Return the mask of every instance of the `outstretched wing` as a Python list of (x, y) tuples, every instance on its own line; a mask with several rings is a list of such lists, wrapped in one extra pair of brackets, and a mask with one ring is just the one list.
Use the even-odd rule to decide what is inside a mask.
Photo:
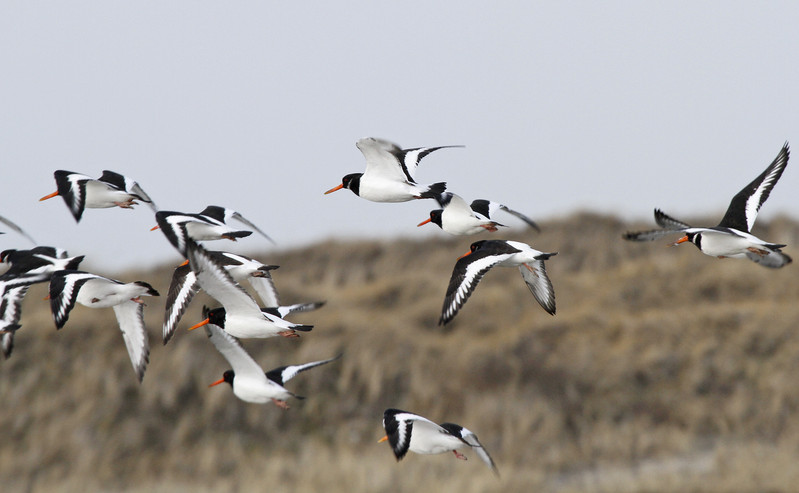
[(537, 231), (540, 232), (540, 227), (531, 219), (525, 215), (517, 211), (513, 210), (502, 204), (484, 199), (476, 199), (471, 204), (471, 209), (489, 219), (495, 220), (496, 219), (495, 215), (496, 211), (501, 210), (516, 217), (524, 222)]
[(523, 264), (519, 266), (519, 270), (522, 276), (524, 281), (535, 298), (542, 307), (553, 316), (556, 310), (554, 290), (545, 270), (544, 260), (555, 254), (545, 254), (541, 256), (533, 262)]
[(163, 343), (166, 344), (172, 337), (179, 322), (192, 299), (200, 289), (196, 276), (188, 264), (183, 264), (175, 269), (169, 289), (167, 298), (164, 322), (162, 331)]
[(243, 314), (248, 313), (260, 315), (261, 311), (256, 302), (244, 288), (235, 281), (224, 266), (215, 259), (202, 246), (191, 240), (187, 240), (188, 256), (191, 268), (195, 274), (200, 287), (209, 295), (221, 303), (228, 312), (235, 312)]
[(499, 476), (499, 473), (493, 460), (485, 448), (480, 442), (476, 434), (465, 428), (461, 428), (461, 437), (466, 443), (472, 447), (483, 462), (487, 464), (491, 468), (495, 475)]
[(141, 201), (147, 203), (155, 213), (158, 209), (152, 200), (137, 183), (137, 182), (121, 174), (108, 170), (104, 170), (98, 181), (102, 181), (110, 184), (119, 190), (126, 191), (137, 196)]
[(442, 309), (439, 325), (443, 325), (451, 321), (466, 302), (486, 272), (499, 263), (511, 257), (514, 253), (498, 254), (479, 250), (459, 259), (456, 263), (453, 270)]
[(239, 212), (232, 211), (231, 217), (236, 220), (244, 224), (248, 227), (254, 230), (260, 234), (273, 244), (275, 244), (274, 240), (273, 240), (264, 232), (253, 223), (242, 216)]
[(659, 209), (654, 209), (655, 222), (664, 229), (656, 230), (651, 230), (636, 232), (627, 232), (622, 235), (623, 239), (630, 241), (653, 241), (673, 233), (683, 231), (692, 227), (691, 226), (666, 214)]
[(422, 159), (431, 153), (440, 149), (449, 148), (466, 147), (462, 145), (447, 145), (449, 146), (426, 147), (403, 149), (394, 148), (389, 151), (395, 156), (405, 176), (410, 182), (415, 183), (415, 178), (417, 169)]
[(749, 232), (753, 226), (760, 208), (769, 196), (771, 191), (781, 176), (788, 162), (790, 153), (788, 143), (786, 142), (772, 163), (754, 180), (733, 197), (725, 214), (718, 226), (736, 229), (740, 231)]
[(75, 271), (64, 270), (53, 273), (50, 283), (49, 290), (51, 309), (56, 327), (58, 329), (62, 328), (67, 321), (71, 310), (76, 302), (78, 293), (81, 287), (88, 281), (95, 278), (104, 279), (100, 276), (80, 271)]
[(318, 366), (320, 366), (342, 358), (342, 353), (332, 358), (298, 365), (285, 366), (273, 369), (266, 373), (267, 378), (281, 385), (295, 377), (299, 373)]
[(266, 382), (268, 381), (263, 371), (235, 338), (216, 325), (208, 323), (204, 327), (209, 338), (216, 348), (225, 358), (229, 363), (233, 370), (236, 376), (240, 376), (243, 378)]
[(63, 199), (75, 219), (79, 222), (82, 216), (84, 210), (86, 197), (85, 187), (87, 182), (93, 179), (88, 176), (64, 170), (56, 170), (54, 174), (57, 187), (58, 193)]
[(139, 381), (141, 382), (149, 360), (149, 343), (143, 320), (143, 304), (130, 300), (120, 304), (114, 305), (113, 308), (123, 336), (130, 359)]

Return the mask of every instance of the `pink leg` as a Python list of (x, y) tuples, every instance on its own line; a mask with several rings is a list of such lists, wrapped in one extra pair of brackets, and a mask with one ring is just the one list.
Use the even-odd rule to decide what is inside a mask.
[(287, 410), (290, 408), (286, 401), (283, 401), (272, 398), (273, 403), (277, 406), (285, 410)]
[(288, 338), (298, 338), (301, 336), (292, 330), (285, 330), (278, 333), (280, 336)]
[(467, 460), (467, 458), (465, 455), (461, 454), (456, 450), (453, 450), (453, 452), (456, 457), (457, 458), (463, 460)]

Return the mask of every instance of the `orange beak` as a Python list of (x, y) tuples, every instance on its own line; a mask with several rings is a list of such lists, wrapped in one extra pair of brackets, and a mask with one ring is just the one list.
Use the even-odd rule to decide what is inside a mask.
[(670, 246), (675, 246), (681, 243), (685, 242), (690, 241), (688, 236), (686, 235), (675, 242), (669, 245)]
[(377, 442), (380, 443), (381, 443), (388, 440), (388, 436), (387, 435), (383, 437)]
[(419, 227), (430, 222), (433, 219), (429, 218), (424, 221), (418, 224), (417, 227)]
[(59, 195), (58, 191), (56, 191), (39, 199), (39, 201), (43, 201), (54, 197)]
[(224, 382), (226, 380), (223, 378), (209, 385), (208, 387), (212, 387), (213, 386), (218, 385)]
[(341, 189), (345, 187), (344, 186), (343, 184), (339, 184), (339, 185), (325, 192), (324, 194), (329, 194), (336, 191)]
[(186, 260), (177, 267), (180, 267), (184, 266), (188, 264), (189, 264), (189, 260), (188, 259)]
[(47, 296), (42, 299), (45, 300), (45, 301), (50, 299), (50, 297), (48, 294)]
[(150, 229), (150, 231), (154, 231), (160, 228), (161, 227), (157, 225), (155, 226), (154, 227)]
[(466, 253), (459, 257), (458, 256), (458, 260), (459, 260), (471, 254), (472, 252), (471, 250), (467, 252)]
[(188, 330), (193, 330), (205, 325), (209, 323), (209, 319), (207, 317), (205, 320), (189, 328)]

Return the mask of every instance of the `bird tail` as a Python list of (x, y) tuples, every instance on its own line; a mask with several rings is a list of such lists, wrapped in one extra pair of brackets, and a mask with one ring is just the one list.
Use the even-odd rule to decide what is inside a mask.
[(534, 258), (537, 260), (548, 260), (549, 258), (558, 254), (558, 252), (553, 252), (551, 253), (542, 253)]
[(435, 199), (437, 198), (446, 191), (446, 182), (440, 182), (432, 184), (428, 188), (428, 189), (420, 194), (419, 198), (428, 198)]

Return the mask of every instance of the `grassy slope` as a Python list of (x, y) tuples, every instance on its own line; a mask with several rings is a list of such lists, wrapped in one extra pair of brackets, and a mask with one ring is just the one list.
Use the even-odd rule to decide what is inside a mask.
[[(444, 330), (436, 326), (452, 265), (473, 239), (443, 238), (435, 242), (327, 243), (263, 258), (282, 267), (273, 274), (285, 302), (329, 300), (322, 310), (293, 317), (317, 327), (299, 340), (244, 341), (255, 358), (266, 368), (346, 353), (343, 360), (299, 376), (287, 386), (308, 399), (292, 402), (292, 410), (243, 403), (225, 386), (207, 388), (228, 366), (199, 330), (188, 334), (184, 328), (198, 319), (203, 298), (197, 297), (174, 339), (165, 347), (159, 342), (163, 300), (153, 299), (146, 310), (152, 346), (151, 362), (141, 387), (136, 381), (111, 311), (77, 307), (63, 330), (55, 332), (41, 286), (29, 292), (14, 355), (0, 364), (0, 478), (6, 490), (223, 491), (227, 490), (312, 491), (609, 491), (792, 490), (799, 479), (796, 376), (799, 372), (799, 342), (794, 332), (799, 315), (799, 288), (793, 264), (775, 272), (747, 261), (711, 259), (688, 244), (669, 250), (660, 242), (638, 245), (619, 240), (624, 230), (648, 225), (628, 225), (607, 217), (581, 215), (542, 225), (545, 233), (537, 236), (511, 231), (502, 236), (529, 242), (540, 250), (561, 252), (547, 264), (557, 295), (558, 315), (551, 317), (534, 302), (515, 269), (496, 269), (488, 274), (457, 318)], [(429, 457), (410, 455), (398, 465), (386, 444), (380, 444), (382, 410), (395, 406), (441, 421), (454, 421), (475, 430), (497, 463), (503, 478), (496, 480), (472, 452), (466, 464), (449, 454)], [(780, 218), (754, 232), (776, 242), (799, 245), (799, 223)], [(118, 278), (148, 280), (165, 295), (172, 266), (148, 272), (119, 274)]]

